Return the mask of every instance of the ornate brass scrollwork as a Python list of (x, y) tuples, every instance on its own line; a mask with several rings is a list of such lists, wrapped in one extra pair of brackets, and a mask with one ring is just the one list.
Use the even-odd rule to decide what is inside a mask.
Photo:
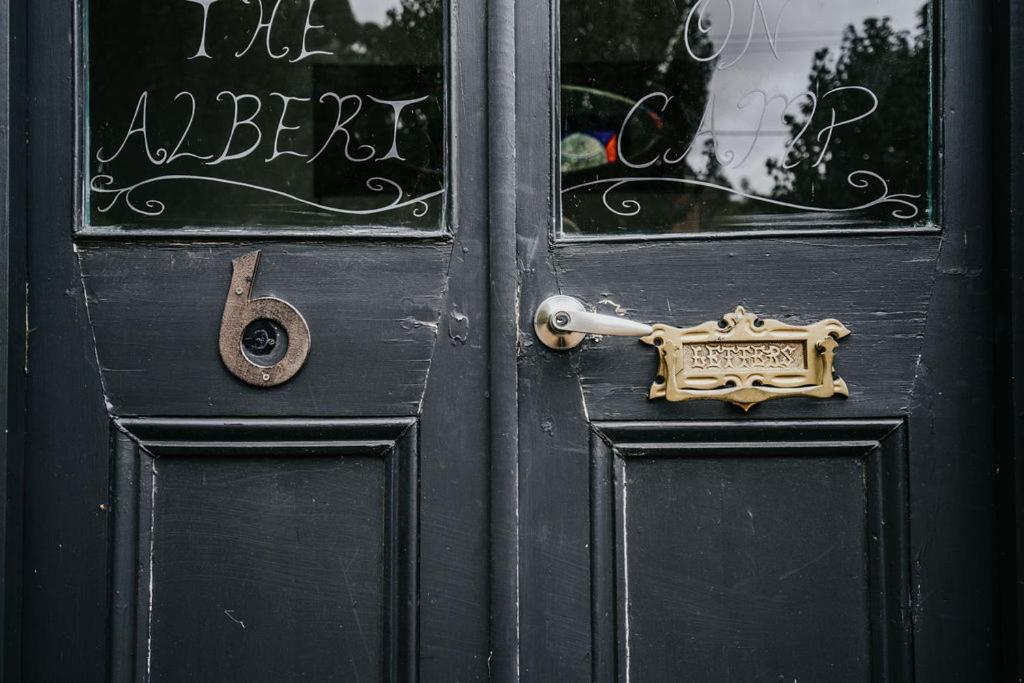
[(654, 331), (640, 340), (657, 348), (660, 358), (658, 375), (650, 390), (650, 399), (663, 398), (672, 402), (705, 399), (727, 401), (748, 410), (757, 403), (773, 399), (797, 396), (824, 398), (850, 395), (845, 381), (834, 374), (834, 356), (839, 340), (851, 333), (839, 320), (827, 319), (809, 326), (798, 326), (771, 319), (761, 319), (740, 307), (723, 317), (721, 322), (709, 321), (697, 326), (683, 329), (661, 324), (653, 326)]

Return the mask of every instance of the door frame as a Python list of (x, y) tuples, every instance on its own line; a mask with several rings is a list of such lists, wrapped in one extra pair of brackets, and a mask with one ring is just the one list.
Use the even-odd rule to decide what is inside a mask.
[(518, 435), (519, 273), (517, 225), (516, 82), (516, 13), (514, 3), (509, 0), (487, 0), (487, 36), (488, 214), (489, 350), (490, 490), (489, 494), (490, 530), (490, 658), (488, 665), (491, 679), (497, 681), (518, 681), (520, 672), (519, 628), (520, 623), (519, 558), (519, 443)]
[(1009, 354), (1009, 363), (997, 366), (996, 438), (999, 445), (997, 484), (999, 563), (999, 583), (1002, 611), (1002, 657), (1007, 679), (1024, 677), (1024, 632), (1021, 622), (1024, 611), (1024, 359), (1019, 355), (1024, 346), (1024, 124), (1024, 6), (1014, 0), (997, 0), (993, 30), (993, 57), (996, 93), (993, 104), (995, 149), (1002, 151), (994, 158), (995, 178), (1005, 179), (995, 189), (994, 225), (1001, 227), (995, 236), (994, 270), (997, 298), (995, 310), (1007, 313), (998, 320), (997, 353)]
[(23, 0), (7, 0), (0, 4), (0, 276), (5, 284), (0, 289), (0, 442), (0, 678), (17, 681), (20, 670), (21, 541), (23, 530), (21, 511), (24, 448), (25, 364), (27, 326), (26, 227), (26, 127), (28, 100), (25, 44), (27, 3)]

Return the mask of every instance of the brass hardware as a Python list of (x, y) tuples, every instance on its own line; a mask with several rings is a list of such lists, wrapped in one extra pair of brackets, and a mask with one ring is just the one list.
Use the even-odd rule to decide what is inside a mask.
[(773, 399), (798, 396), (824, 398), (850, 395), (846, 383), (833, 373), (834, 354), (840, 340), (851, 333), (839, 320), (828, 319), (809, 326), (798, 326), (771, 319), (760, 319), (740, 306), (732, 313), (725, 315), (721, 322), (709, 321), (698, 326), (682, 329), (660, 324), (654, 326), (654, 332), (640, 340), (657, 348), (660, 358), (658, 375), (650, 390), (650, 399), (664, 398), (669, 401), (708, 399), (730, 402), (748, 411), (755, 404)]
[(279, 385), (291, 379), (302, 367), (309, 353), (311, 340), (308, 326), (299, 311), (289, 303), (274, 297), (250, 298), (260, 257), (260, 251), (256, 251), (232, 260), (232, 277), (222, 317), (219, 339), (220, 355), (225, 365), (232, 374), (243, 381), (255, 386), (268, 387)]
[(578, 346), (587, 334), (640, 337), (642, 342), (656, 347), (659, 353), (658, 375), (649, 392), (650, 400), (662, 398), (674, 402), (702, 399), (730, 402), (748, 411), (755, 404), (773, 399), (798, 396), (824, 398), (850, 395), (845, 381), (834, 374), (834, 356), (839, 340), (851, 333), (839, 320), (828, 319), (809, 326), (798, 326), (771, 319), (760, 319), (740, 306), (717, 322), (711, 321), (685, 329), (662, 324), (648, 325), (613, 316), (588, 312), (582, 302), (570, 296), (551, 296), (538, 307), (534, 321), (535, 332), (542, 343), (555, 350), (566, 350)]

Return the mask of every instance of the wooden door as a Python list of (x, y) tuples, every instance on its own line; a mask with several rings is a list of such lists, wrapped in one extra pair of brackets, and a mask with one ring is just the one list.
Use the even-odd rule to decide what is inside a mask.
[(478, 4), (426, 0), (355, 2), (344, 0), (206, 0), (154, 3), (91, 0), (32, 5), (26, 15), (31, 113), (27, 120), (29, 320), (22, 606), (9, 663), (21, 680), (215, 681), (483, 679), (487, 663), (486, 207), (483, 10)]
[[(992, 302), (987, 53), (983, 2), (588, 2), (517, 2), (518, 230), (522, 267), (519, 455), (520, 667), (527, 680), (742, 681), (994, 680), (996, 668)], [(534, 313), (545, 299), (556, 294), (575, 297), (589, 310), (614, 318), (691, 329), (659, 367), (659, 348), (630, 339), (590, 336), (572, 350), (552, 350), (533, 335)], [(816, 397), (775, 398), (811, 384), (778, 369), (825, 362), (808, 346), (783, 359), (770, 331), (827, 322), (835, 352)]]
[[(75, 3), (7, 2), (0, 10), (3, 193), (0, 265), (12, 287), (1, 300), (4, 342), (3, 670), (5, 680), (846, 681), (992, 681), (1011, 667), (998, 651), (1014, 634), (1014, 605), (996, 590), (1013, 570), (996, 562), (1013, 533), (996, 506), (1012, 456), (998, 436), (1013, 408), (997, 411), (997, 330), (1005, 324), (990, 263), (1019, 260), (998, 252), (1000, 187), (992, 171), (994, 110), (990, 5), (939, 0), (560, 0), (179, 0), (161, 3), (85, 0)], [(629, 338), (587, 336), (571, 351), (547, 348), (535, 334), (535, 310), (552, 295), (574, 296), (587, 311), (642, 325), (700, 328), (702, 362), (785, 372), (694, 386), (693, 363), (674, 374), (671, 398), (661, 348)], [(758, 349), (730, 335), (740, 325), (798, 328), (828, 320), (827, 336)], [(832, 394), (761, 401), (787, 372), (790, 393)]]

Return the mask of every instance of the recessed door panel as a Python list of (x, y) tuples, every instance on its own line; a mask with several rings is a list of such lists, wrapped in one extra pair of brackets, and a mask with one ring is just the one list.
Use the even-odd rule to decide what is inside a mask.
[[(276, 681), (291, 676), (373, 678), (379, 673), (384, 645), (383, 631), (385, 464), (380, 458), (328, 457), (241, 459), (199, 454), (195, 457), (162, 459), (154, 465), (152, 528), (150, 681), (181, 681), (198, 675), (224, 681), (236, 676), (252, 681)], [(277, 653), (271, 660), (259, 656), (268, 647)]]
[(849, 423), (598, 423), (592, 440), (593, 610), (595, 677), (599, 680), (810, 680), (855, 681), (905, 680), (909, 666), (907, 596), (905, 437), (900, 421)]
[(187, 679), (275, 681), (301, 676), (319, 680), (406, 678), (416, 647), (417, 484), (416, 427), (412, 421), (250, 421), (141, 419), (122, 422), (115, 457), (114, 565), (113, 680), (177, 681)]

